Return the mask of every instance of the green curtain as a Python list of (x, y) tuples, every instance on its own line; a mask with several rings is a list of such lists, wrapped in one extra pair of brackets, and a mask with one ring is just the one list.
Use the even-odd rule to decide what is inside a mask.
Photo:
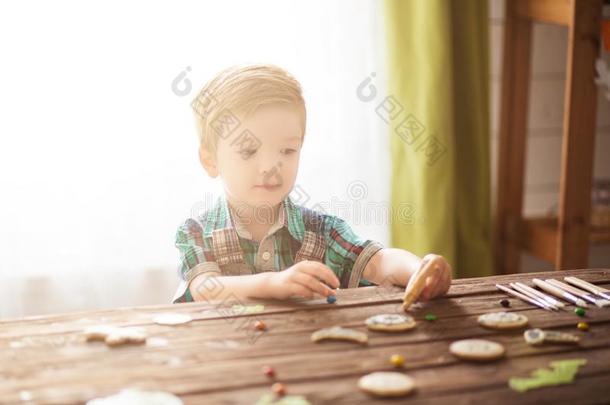
[(488, 8), (486, 0), (385, 0), (385, 9), (389, 66), (388, 97), (380, 111), (385, 112), (391, 127), (392, 179), (392, 245), (421, 255), (432, 252), (444, 255), (453, 267), (455, 278), (493, 275), (491, 244), (489, 114)]

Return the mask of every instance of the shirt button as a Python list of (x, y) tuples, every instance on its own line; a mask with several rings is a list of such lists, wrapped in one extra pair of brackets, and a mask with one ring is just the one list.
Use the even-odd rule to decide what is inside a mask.
[(271, 255), (269, 251), (265, 251), (262, 255), (263, 260), (268, 261), (271, 256)]

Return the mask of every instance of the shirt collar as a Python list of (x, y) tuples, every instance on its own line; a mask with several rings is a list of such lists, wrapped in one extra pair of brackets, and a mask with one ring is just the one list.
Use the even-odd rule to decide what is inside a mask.
[[(268, 235), (275, 232), (283, 227), (287, 227), (290, 235), (298, 241), (302, 242), (304, 237), (304, 225), (301, 211), (298, 206), (293, 203), (289, 196), (286, 196), (281, 203), (278, 219), (269, 230)], [(214, 216), (216, 220), (214, 228), (219, 229), (234, 229), (240, 237), (251, 239), (251, 234), (245, 228), (236, 215), (230, 215), (231, 211), (225, 195), (223, 194), (218, 199), (214, 212)]]

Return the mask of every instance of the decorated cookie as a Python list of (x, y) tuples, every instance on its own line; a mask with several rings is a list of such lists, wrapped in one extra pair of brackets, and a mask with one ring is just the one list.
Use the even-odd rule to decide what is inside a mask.
[(495, 312), (481, 315), (478, 318), (478, 323), (482, 326), (493, 329), (516, 329), (524, 327), (528, 324), (528, 318), (524, 315), (512, 312)]
[(480, 339), (466, 339), (453, 342), (450, 346), (450, 352), (457, 357), (465, 360), (482, 361), (489, 361), (497, 359), (503, 356), (505, 352), (504, 346), (496, 342)]
[(575, 344), (579, 342), (580, 338), (574, 334), (555, 331), (536, 329), (529, 329), (524, 332), (524, 338), (526, 342), (531, 345), (540, 345), (544, 343), (556, 343)]
[(368, 329), (376, 331), (387, 332), (405, 331), (413, 328), (417, 325), (412, 316), (397, 314), (380, 314), (369, 317), (365, 322)]

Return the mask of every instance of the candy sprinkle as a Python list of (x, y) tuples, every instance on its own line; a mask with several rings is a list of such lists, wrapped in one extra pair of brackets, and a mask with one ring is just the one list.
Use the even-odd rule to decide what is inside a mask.
[(402, 367), (405, 361), (404, 357), (402, 355), (398, 354), (395, 354), (391, 356), (390, 361), (391, 364), (396, 367)]
[(274, 383), (271, 388), (274, 393), (279, 396), (284, 396), (286, 393), (286, 389), (284, 385), (280, 383)]
[(263, 366), (262, 369), (263, 374), (264, 374), (269, 377), (274, 377), (275, 375), (275, 371), (272, 367), (268, 366)]
[(327, 298), (327, 303), (331, 304), (335, 303), (337, 299), (336, 296), (332, 295), (329, 295)]
[(256, 321), (254, 326), (256, 330), (263, 331), (267, 329), (267, 327), (265, 323), (263, 321), (259, 320), (257, 321)]
[(584, 309), (580, 307), (576, 307), (574, 311), (576, 315), (581, 316), (579, 317), (584, 317), (586, 313)]
[(584, 322), (579, 322), (577, 325), (577, 327), (579, 330), (586, 331), (590, 328), (589, 327), (588, 323)]
[(425, 316), (425, 320), (430, 321), (435, 321), (437, 318), (437, 316), (433, 314), (426, 314)]

